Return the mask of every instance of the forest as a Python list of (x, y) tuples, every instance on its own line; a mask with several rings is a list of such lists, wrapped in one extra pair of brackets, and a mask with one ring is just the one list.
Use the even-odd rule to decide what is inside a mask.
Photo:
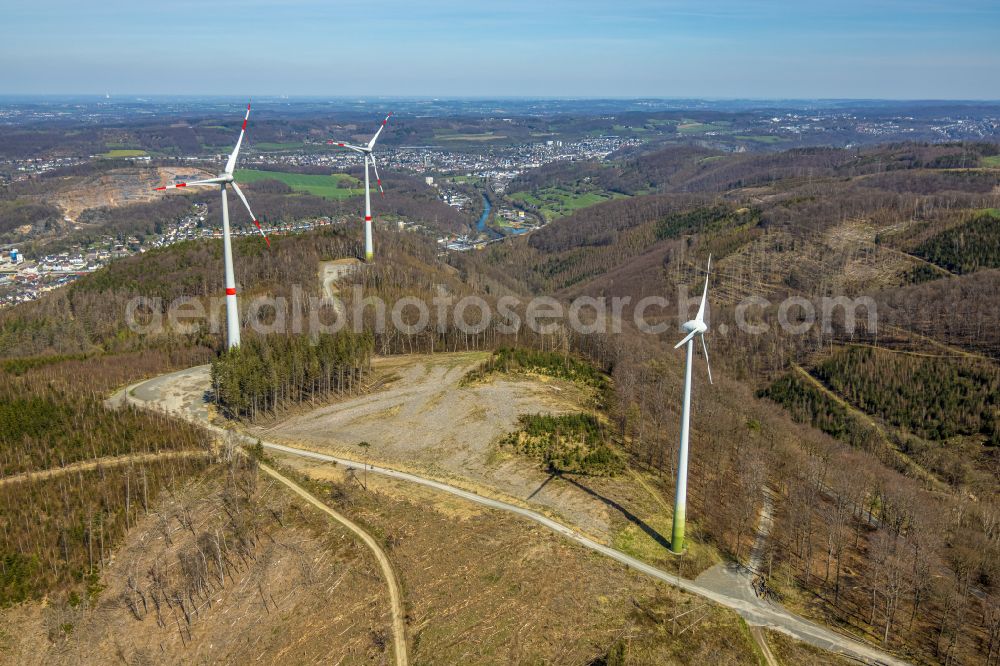
[[(983, 265), (982, 248), (949, 242), (957, 264), (978, 265), (976, 273), (952, 277), (933, 268), (922, 271), (907, 251), (997, 205), (997, 171), (952, 168), (972, 165), (995, 146), (905, 144), (853, 151), (810, 149), (712, 159), (666, 151), (651, 157), (675, 166), (669, 185), (658, 193), (602, 203), (561, 218), (530, 237), (492, 248), (469, 264), (510, 288), (545, 293), (643, 296), (701, 282), (707, 253), (714, 253), (710, 344), (716, 386), (697, 388), (693, 428), (701, 444), (692, 447), (691, 486), (695, 533), (733, 557), (743, 557), (764, 494), (776, 491), (776, 527), (765, 558), (766, 575), (787, 603), (921, 662), (994, 662), (1000, 652), (1000, 595), (995, 584), (1000, 534), (997, 521), (996, 388), (998, 272)], [(570, 336), (570, 346), (613, 374), (612, 418), (632, 465), (644, 465), (670, 478), (676, 456), (678, 362), (659, 341), (628, 334), (584, 349), (585, 340)], [(778, 302), (789, 295), (810, 297), (870, 294), (878, 306), (878, 326), (846, 332), (840, 319), (793, 336), (775, 325)], [(753, 210), (758, 220), (751, 233), (684, 222), (725, 206)], [(585, 173), (605, 188), (604, 171), (577, 165), (536, 171), (523, 185), (543, 188)], [(749, 334), (736, 326), (735, 305), (749, 295), (767, 297), (773, 305), (753, 311), (751, 322), (768, 324), (763, 333)], [(791, 369), (796, 362), (813, 369), (816, 379), (852, 404), (847, 408)], [(678, 235), (656, 241), (657, 225)], [(717, 192), (712, 199), (697, 201), (698, 191)]]
[(974, 272), (982, 268), (1000, 268), (1000, 210), (992, 209), (974, 215), (971, 219), (964, 223), (946, 230), (922, 243), (913, 252), (919, 256), (952, 272), (962, 274)]
[[(696, 146), (623, 156), (605, 168), (578, 165), (536, 170), (522, 179), (531, 188), (585, 173), (611, 191), (616, 170), (634, 196), (579, 210), (526, 237), (495, 244), (482, 252), (440, 257), (434, 243), (414, 234), (378, 233), (379, 260), (352, 280), (382, 298), (481, 295), (491, 304), (502, 295), (672, 295), (677, 287), (702, 284), (706, 255), (713, 253), (709, 345), (715, 384), (696, 366), (690, 478), (691, 537), (734, 560), (746, 562), (762, 506), (773, 503), (774, 524), (760, 568), (787, 606), (920, 663), (995, 663), (1000, 650), (1000, 514), (996, 500), (997, 366), (1000, 344), (996, 321), (1000, 276), (978, 253), (989, 242), (990, 224), (968, 231), (973, 245), (950, 236), (981, 209), (997, 208), (997, 171), (962, 168), (988, 151), (980, 144), (904, 144), (845, 150), (818, 148), (763, 154), (720, 155)], [(606, 423), (589, 415), (526, 415), (509, 446), (566, 475), (634, 469), (654, 476), (668, 499), (676, 463), (682, 357), (671, 349), (678, 331), (642, 336), (627, 322), (621, 336), (578, 335), (564, 328), (548, 334), (465, 333), (435, 318), (427, 330), (413, 335), (394, 330), (367, 336), (334, 335), (317, 340), (247, 335), (239, 351), (219, 354), (212, 368), (216, 397), (227, 416), (248, 420), (272, 418), (277, 411), (363, 389), (370, 355), (488, 349), (493, 354), (467, 381), (502, 371), (552, 375), (601, 387)], [(210, 297), (221, 292), (221, 254), (217, 243), (190, 243), (128, 259), (36, 302), (0, 313), (0, 356), (68, 354), (70, 358), (5, 366), (12, 382), (61, 373), (87, 377), (86, 368), (123, 357), (145, 374), (207, 361), (222, 350), (221, 336), (204, 331), (143, 336), (125, 331), (121, 319), (124, 303), (133, 295)], [(236, 241), (241, 293), (288, 296), (296, 283), (317, 291), (317, 261), (357, 255), (357, 230), (278, 238), (268, 254), (256, 238)], [(58, 531), (4, 542), (11, 599), (23, 594), (24, 571), (60, 570), (59, 558), (90, 568), (89, 543), (99, 552), (102, 520), (75, 498), (71, 519), (97, 537), (73, 541), (69, 559), (59, 553)], [(869, 295), (879, 308), (877, 328), (812, 327), (799, 336), (777, 326), (780, 302), (792, 294), (812, 301), (824, 296)], [(65, 423), (70, 406), (59, 391), (38, 386), (40, 403), (7, 407), (4, 414), (26, 433)], [(138, 415), (120, 415), (106, 425), (87, 422), (98, 433), (133, 428), (130, 447), (159, 447)], [(749, 295), (770, 300), (749, 316), (767, 330), (754, 335), (736, 326), (736, 306)], [(955, 277), (920, 265), (921, 243), (940, 248), (939, 265), (978, 269)], [(80, 459), (104, 449), (68, 437), (65, 450)], [(130, 497), (137, 475), (109, 480), (115, 497)], [(47, 464), (56, 458), (36, 459), (11, 449), (5, 465)], [(73, 497), (68, 476), (43, 491)], [(193, 349), (189, 358), (168, 358), (168, 349)], [(673, 326), (680, 316), (669, 307), (662, 318)], [(19, 513), (12, 526), (31, 531)], [(79, 408), (92, 422), (100, 411)], [(140, 367), (146, 354), (161, 360)]]
[(994, 360), (1000, 360), (1000, 327), (996, 326), (996, 312), (1000, 311), (1000, 269), (982, 269), (973, 274), (935, 280), (880, 293), (876, 296), (883, 328), (907, 330), (947, 345), (952, 345), (984, 355)]
[(221, 354), (212, 364), (212, 383), (215, 401), (229, 418), (244, 418), (250, 420), (273, 415), (282, 408), (307, 403), (311, 405), (328, 401), (332, 395), (357, 392), (369, 367), (373, 348), (373, 336), (344, 330), (334, 334), (321, 334), (315, 337), (275, 335), (244, 338), (240, 346)]
[(131, 408), (108, 409), (103, 402), (109, 391), (146, 376), (204, 361), (206, 351), (195, 348), (168, 353), (153, 351), (133, 355), (45, 358), (3, 364), (0, 381), (0, 606), (55, 593), (66, 594), (71, 605), (100, 592), (99, 574), (139, 515), (149, 511), (162, 489), (172, 488), (208, 465), (209, 438), (201, 429), (175, 419)]
[(12, 200), (0, 200), (0, 242), (11, 238), (10, 232), (26, 225), (42, 230), (59, 222), (62, 216), (60, 210), (54, 206), (25, 199), (16, 198)]
[(203, 438), (194, 431), (173, 428), (168, 420), (149, 416), (131, 409), (109, 412), (98, 397), (21, 378), (6, 377), (0, 392), (0, 474), (5, 476), (59, 467), (79, 461), (136, 453), (156, 453), (162, 451), (196, 448), (204, 444)]
[(815, 368), (814, 374), (836, 392), (866, 413), (878, 415), (897, 427), (931, 440), (945, 440), (958, 435), (980, 435), (988, 445), (1000, 446), (1000, 370), (993, 364), (971, 359), (960, 359), (865, 347), (849, 346), (839, 350)]

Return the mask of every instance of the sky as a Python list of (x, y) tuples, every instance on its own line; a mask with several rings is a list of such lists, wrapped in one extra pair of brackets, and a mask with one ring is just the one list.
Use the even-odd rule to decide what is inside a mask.
[(618, 97), (950, 99), (1000, 99), (1000, 3), (996, 0), (838, 0), (618, 0), (599, 2), (592, 0), (381, 0), (363, 3), (337, 0), (179, 0), (154, 4), (145, 0), (0, 0), (0, 94), (170, 94), (464, 97)]

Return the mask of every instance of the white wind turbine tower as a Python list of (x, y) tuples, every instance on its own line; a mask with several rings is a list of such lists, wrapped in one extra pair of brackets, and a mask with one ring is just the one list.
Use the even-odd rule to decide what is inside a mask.
[(229, 350), (240, 345), (239, 314), (237, 304), (227, 197), (227, 187), (231, 186), (245, 206), (258, 230), (269, 247), (270, 243), (257, 218), (253, 213), (245, 196), (235, 181), (233, 175), (242, 141), (244, 137), (250, 112), (250, 104), (248, 104), (238, 141), (225, 166), (224, 172), (215, 178), (181, 183), (155, 188), (157, 191), (199, 185), (218, 185), (221, 191), (222, 205), (224, 256), (227, 326), (227, 346)]
[(702, 299), (695, 319), (685, 322), (682, 327), (688, 334), (674, 347), (676, 349), (686, 344), (686, 364), (679, 451), (671, 543), (671, 551), (677, 554), (683, 554), (686, 508), (689, 430), (694, 342), (696, 336), (700, 338), (705, 357), (709, 382), (713, 383), (704, 335), (708, 328), (705, 319), (708, 282), (711, 265), (711, 256), (709, 256)]
[(336, 145), (359, 153), (364, 156), (365, 176), (365, 255), (366, 261), (371, 262), (373, 258), (372, 223), (369, 178), (369, 161), (374, 170), (379, 191), (384, 196), (379, 175), (373, 153), (373, 148), (379, 136), (387, 124), (392, 113), (389, 113), (382, 122), (380, 127), (369, 142), (365, 145), (360, 146), (331, 140), (327, 144)]

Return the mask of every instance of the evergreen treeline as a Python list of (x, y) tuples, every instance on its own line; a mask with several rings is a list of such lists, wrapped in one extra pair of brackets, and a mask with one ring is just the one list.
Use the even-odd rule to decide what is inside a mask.
[(1000, 211), (991, 210), (976, 215), (966, 222), (936, 235), (922, 243), (914, 250), (914, 254), (956, 273), (970, 273), (982, 268), (1000, 268)]
[[(199, 429), (166, 417), (130, 408), (110, 410), (103, 403), (103, 390), (137, 379), (143, 366), (140, 362), (129, 372), (128, 357), (85, 360), (59, 360), (46, 364), (40, 359), (33, 359), (34, 369), (23, 369), (20, 377), (0, 371), (0, 475), (4, 476), (59, 467), (85, 460), (136, 453), (154, 453), (160, 451), (205, 448), (208, 439)], [(150, 367), (151, 374), (174, 366), (164, 363)]]
[(607, 386), (606, 376), (593, 365), (570, 354), (520, 347), (501, 347), (492, 353), (489, 359), (479, 367), (467, 374), (466, 381), (471, 381), (482, 378), (493, 372), (531, 372), (569, 380), (582, 382), (600, 389)]
[(254, 419), (270, 414), (283, 407), (327, 398), (332, 394), (357, 390), (369, 365), (373, 349), (373, 337), (367, 334), (359, 335), (345, 330), (335, 334), (321, 334), (314, 340), (304, 335), (293, 336), (275, 335), (245, 338), (239, 347), (224, 353), (212, 363), (212, 379), (216, 401), (230, 417)]
[(790, 372), (759, 392), (759, 396), (768, 398), (784, 406), (796, 421), (808, 423), (818, 429), (859, 449), (868, 450), (872, 439), (871, 432), (856, 421), (843, 406), (832, 401), (818, 389), (797, 377)]
[(710, 207), (696, 208), (692, 210), (667, 215), (656, 224), (656, 237), (660, 239), (671, 238), (684, 233), (698, 232), (702, 233), (718, 231), (727, 228), (745, 226), (754, 226), (760, 221), (760, 211), (746, 208), (735, 210), (724, 204), (717, 204)]
[(614, 475), (624, 470), (624, 458), (610, 447), (604, 429), (593, 415), (580, 413), (558, 415), (546, 414), (522, 415), (519, 419), (521, 430), (507, 435), (501, 443), (514, 448), (519, 452), (540, 460), (549, 471), (598, 475)]
[(895, 426), (931, 440), (943, 440), (958, 435), (982, 435), (995, 445), (1000, 445), (1000, 372), (994, 366), (974, 361), (899, 353), (867, 347), (849, 346), (838, 351), (815, 369), (814, 374), (836, 392), (864, 412), (879, 416)]
[(925, 438), (913, 432), (890, 430), (884, 432), (871, 423), (849, 412), (846, 408), (793, 372), (779, 378), (758, 394), (785, 407), (795, 420), (812, 426), (872, 456), (887, 467), (915, 478), (928, 479), (927, 472), (956, 488), (968, 488), (981, 493), (996, 486), (989, 451), (971, 441), (959, 442)]
[(12, 375), (19, 376), (23, 375), (30, 371), (47, 366), (61, 363), (72, 360), (84, 360), (87, 356), (82, 354), (70, 355), (61, 355), (22, 357), (0, 360), (0, 369)]

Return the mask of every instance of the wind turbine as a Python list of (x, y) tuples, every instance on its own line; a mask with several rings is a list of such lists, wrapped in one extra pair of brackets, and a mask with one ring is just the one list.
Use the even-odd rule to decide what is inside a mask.
[(709, 380), (712, 384), (712, 378), (704, 334), (709, 329), (704, 319), (706, 307), (708, 282), (711, 265), (711, 256), (709, 256), (702, 299), (696, 317), (684, 323), (681, 328), (688, 334), (673, 348), (677, 349), (686, 344), (686, 364), (679, 451), (671, 543), (671, 551), (676, 554), (683, 554), (685, 523), (689, 430), (694, 342), (696, 336), (700, 338), (705, 357)]
[(369, 263), (373, 260), (372, 223), (369, 178), (369, 161), (374, 170), (379, 191), (384, 198), (384, 193), (373, 153), (373, 148), (379, 136), (387, 124), (392, 113), (389, 113), (382, 122), (376, 133), (366, 145), (357, 145), (329, 140), (328, 144), (349, 149), (364, 156), (365, 174), (365, 258)]
[(240, 331), (232, 253), (227, 194), (227, 187), (231, 186), (245, 206), (258, 230), (269, 247), (270, 243), (257, 218), (253, 213), (245, 196), (235, 181), (233, 173), (247, 125), (250, 112), (249, 102), (238, 140), (234, 149), (227, 161), (224, 172), (215, 178), (181, 183), (155, 188), (157, 190), (162, 190), (201, 185), (218, 185), (221, 191), (223, 224), (224, 258), (227, 325), (227, 347), (231, 349), (240, 345)]

